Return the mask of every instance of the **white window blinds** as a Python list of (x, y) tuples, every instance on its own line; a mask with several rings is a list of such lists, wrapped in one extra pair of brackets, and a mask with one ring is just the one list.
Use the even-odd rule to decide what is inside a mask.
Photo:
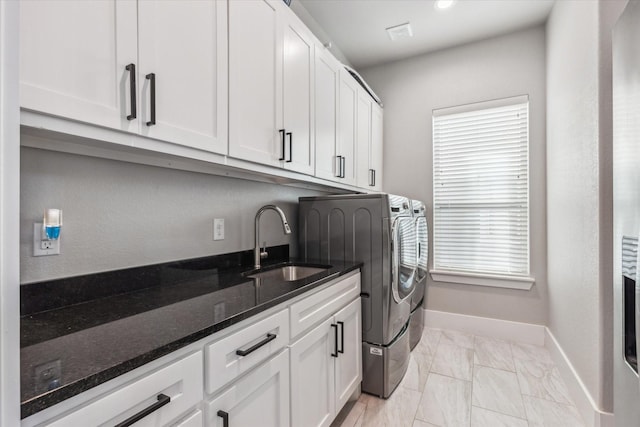
[(529, 276), (529, 195), (528, 162), (528, 96), (512, 98), (433, 111), (434, 211), (434, 269), (472, 273), (515, 276)]

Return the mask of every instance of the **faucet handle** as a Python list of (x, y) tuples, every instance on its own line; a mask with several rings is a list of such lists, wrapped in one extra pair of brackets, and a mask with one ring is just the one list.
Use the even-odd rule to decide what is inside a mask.
[(263, 248), (260, 252), (260, 258), (263, 259), (267, 258), (268, 256), (268, 252), (266, 250), (266, 241), (264, 241), (263, 244)]

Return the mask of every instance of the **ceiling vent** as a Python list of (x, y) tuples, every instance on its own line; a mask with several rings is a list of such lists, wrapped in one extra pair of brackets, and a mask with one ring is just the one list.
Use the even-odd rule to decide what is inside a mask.
[(405, 38), (410, 38), (413, 36), (413, 32), (411, 26), (409, 22), (391, 27), (386, 28), (387, 33), (392, 41)]

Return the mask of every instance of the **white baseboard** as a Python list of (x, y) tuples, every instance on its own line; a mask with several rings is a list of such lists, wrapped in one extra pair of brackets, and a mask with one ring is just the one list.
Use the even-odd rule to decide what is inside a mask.
[(614, 414), (600, 411), (598, 407), (565, 353), (549, 329), (543, 325), (532, 324), (489, 318), (425, 309), (425, 326), (440, 329), (451, 329), (478, 335), (546, 347), (559, 370), (573, 400), (587, 427), (614, 427)]
[(425, 309), (425, 326), (442, 329), (452, 329), (477, 335), (541, 346), (545, 344), (545, 326), (533, 324), (466, 315), (454, 313)]
[(614, 427), (614, 414), (600, 411), (593, 398), (565, 353), (553, 334), (549, 329), (545, 327), (545, 346), (548, 350), (564, 381), (575, 404), (587, 427)]

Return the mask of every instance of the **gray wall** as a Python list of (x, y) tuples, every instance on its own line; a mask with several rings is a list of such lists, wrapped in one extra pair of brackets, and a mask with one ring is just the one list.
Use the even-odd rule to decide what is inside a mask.
[[(513, 290), (437, 282), (428, 281), (427, 308), (437, 310), (539, 324), (545, 324), (547, 304), (546, 266), (545, 179), (545, 40), (544, 27), (538, 27), (508, 35), (436, 52), (401, 61), (361, 70), (363, 76), (384, 101), (384, 190), (423, 200), (431, 210), (432, 202), (432, 110), (440, 108), (518, 95), (529, 94), (530, 100), (531, 263), (531, 275), (537, 280), (531, 291)], [(432, 216), (429, 212), (429, 226), (432, 230)]]
[(613, 407), (612, 364), (612, 250), (611, 73), (611, 29), (625, 2), (621, 1), (562, 1), (556, 3), (547, 24), (547, 183), (549, 313), (548, 324), (596, 403), (604, 411), (612, 412)]
[[(297, 224), (297, 197), (321, 193), (290, 187), (74, 155), (29, 148), (21, 148), (21, 194), (20, 233), (21, 281), (23, 283), (195, 257), (252, 249), (254, 238), (254, 215), (263, 204), (274, 203), (283, 208), (295, 233), (285, 237), (279, 218), (274, 212), (266, 212), (262, 218), (262, 238), (269, 246), (289, 243), (295, 251)], [(60, 256), (33, 257), (33, 222), (41, 222), (42, 212), (45, 207), (64, 209)], [(213, 218), (225, 218), (225, 241), (213, 241)]]

